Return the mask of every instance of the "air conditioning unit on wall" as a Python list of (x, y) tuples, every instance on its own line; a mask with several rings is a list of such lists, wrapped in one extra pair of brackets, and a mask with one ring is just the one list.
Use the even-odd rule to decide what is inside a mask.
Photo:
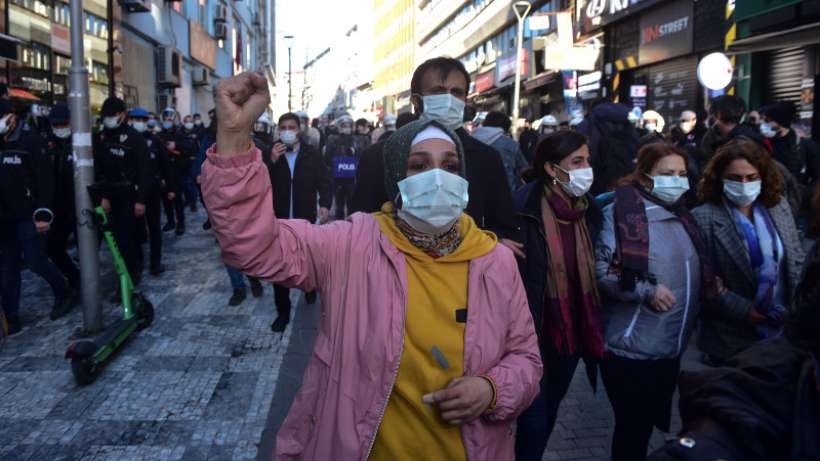
[(228, 28), (226, 22), (215, 22), (214, 27), (214, 37), (219, 40), (226, 40), (228, 33)]
[(159, 46), (158, 53), (157, 81), (158, 85), (165, 87), (179, 87), (181, 82), (182, 62), (182, 55), (178, 50), (171, 46)]
[(214, 13), (214, 22), (227, 22), (227, 5), (220, 3), (216, 5)]
[(202, 67), (195, 67), (192, 71), (192, 84), (195, 86), (205, 86), (209, 85), (211, 81), (210, 72), (208, 68)]

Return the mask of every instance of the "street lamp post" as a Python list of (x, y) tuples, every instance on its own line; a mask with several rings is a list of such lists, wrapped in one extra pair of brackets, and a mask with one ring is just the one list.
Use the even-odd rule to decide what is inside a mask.
[(285, 35), (283, 38), (285, 39), (288, 49), (288, 111), (292, 113), (292, 42), (295, 36), (291, 35)]
[(517, 32), (515, 73), (512, 122), (513, 137), (517, 138), (518, 134), (519, 106), (521, 75), (521, 60), (523, 43), (523, 35), (524, 21), (531, 9), (531, 5), (529, 1), (516, 1), (512, 6), (517, 18)]

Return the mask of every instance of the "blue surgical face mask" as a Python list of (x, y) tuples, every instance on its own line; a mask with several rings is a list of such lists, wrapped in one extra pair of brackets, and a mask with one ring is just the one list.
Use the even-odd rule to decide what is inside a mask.
[(131, 125), (135, 130), (141, 133), (145, 131), (146, 131), (146, 123), (142, 121), (133, 121)]
[(460, 217), (468, 202), (468, 183), (464, 178), (437, 168), (408, 177), (398, 183), (402, 201), (401, 208), (398, 212), (399, 216), (419, 232), (435, 235), (448, 231), (455, 221)]
[(117, 116), (109, 116), (103, 118), (103, 124), (105, 128), (111, 130), (115, 129), (119, 127), (121, 123), (119, 117)]
[(764, 123), (766, 122), (759, 124), (759, 129), (762, 135), (767, 138), (771, 138), (775, 137), (777, 133), (772, 127), (769, 123)]
[(724, 180), (723, 182), (725, 195), (731, 202), (740, 207), (744, 207), (749, 205), (755, 201), (761, 193), (762, 185), (762, 180), (746, 182), (733, 181), (729, 180)]
[(452, 94), (447, 93), (445, 94), (439, 94), (422, 96), (423, 112), (420, 118), (422, 120), (435, 120), (452, 130), (455, 130), (463, 126), (463, 118), (465, 102), (453, 96)]
[(676, 203), (682, 195), (688, 191), (690, 187), (688, 178), (684, 176), (659, 176), (651, 176), (653, 183), (653, 187), (651, 194), (655, 197), (666, 203), (671, 204)]
[(164, 121), (163, 120), (162, 125), (163, 129), (168, 130), (170, 130), (174, 125), (172, 122)]

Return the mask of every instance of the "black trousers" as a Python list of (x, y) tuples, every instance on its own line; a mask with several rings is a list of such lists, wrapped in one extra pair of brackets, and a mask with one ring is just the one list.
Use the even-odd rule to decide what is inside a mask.
[(556, 422), (559, 407), (569, 388), (579, 361), (579, 355), (559, 355), (550, 344), (541, 348), (541, 352), (544, 370), (540, 383), (540, 393), (529, 407), (517, 418), (517, 429), (515, 445), (516, 461), (540, 461)]
[(184, 200), (179, 191), (175, 191), (175, 197), (173, 201), (168, 199), (167, 196), (168, 191), (167, 190), (162, 198), (167, 222), (172, 226), (181, 227), (185, 227), (185, 205)]
[(49, 258), (60, 271), (67, 280), (70, 286), (75, 289), (79, 289), (81, 282), (79, 269), (67, 252), (68, 242), (69, 237), (75, 230), (75, 226), (74, 219), (67, 213), (58, 213), (48, 233), (47, 244), (47, 253)]
[(334, 195), (336, 207), (335, 216), (337, 220), (345, 219), (347, 215), (345, 206), (349, 211), (353, 209), (352, 197), (355, 186), (355, 179), (351, 178), (337, 178), (335, 181), (335, 193)]
[[(146, 205), (145, 215), (138, 219), (137, 239), (140, 245), (148, 241), (150, 249), (150, 267), (153, 268), (161, 265), (162, 245), (161, 214), (161, 191), (156, 186), (149, 195)], [(142, 256), (140, 250), (140, 257)]]
[(111, 200), (111, 212), (110, 216), (113, 235), (134, 284), (137, 285), (141, 277), (141, 250), (137, 238), (137, 219), (134, 214), (134, 201), (130, 199), (122, 199), (118, 200)]
[(278, 284), (273, 284), (274, 290), (274, 297), (277, 309), (278, 315), (289, 319), (291, 310), (291, 304), (289, 295), (290, 289)]
[(612, 461), (627, 461), (642, 460), (646, 458), (648, 443), (654, 427), (668, 432), (671, 416), (671, 407), (680, 367), (680, 357), (672, 359), (644, 360), (628, 359), (611, 354), (601, 365), (602, 376), (606, 391), (614, 412), (616, 421), (611, 450)]

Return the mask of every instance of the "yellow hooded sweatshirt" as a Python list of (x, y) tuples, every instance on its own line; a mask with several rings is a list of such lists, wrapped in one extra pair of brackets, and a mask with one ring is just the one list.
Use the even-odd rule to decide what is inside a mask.
[(463, 376), (465, 310), (457, 321), (457, 311), (467, 309), (468, 270), (470, 261), (487, 254), (494, 249), (498, 239), (494, 234), (481, 230), (469, 215), (463, 214), (459, 220), (461, 243), (452, 254), (434, 259), (410, 243), (396, 225), (392, 213), (392, 204), (388, 203), (374, 216), (382, 231), (405, 256), (407, 272), (408, 299), (406, 313), (403, 351), (397, 378), (369, 460), (419, 459), (432, 460), (450, 460), (467, 459), (459, 427), (450, 425), (442, 420), (437, 409), (422, 402), (423, 395), (446, 388), (453, 379)]

